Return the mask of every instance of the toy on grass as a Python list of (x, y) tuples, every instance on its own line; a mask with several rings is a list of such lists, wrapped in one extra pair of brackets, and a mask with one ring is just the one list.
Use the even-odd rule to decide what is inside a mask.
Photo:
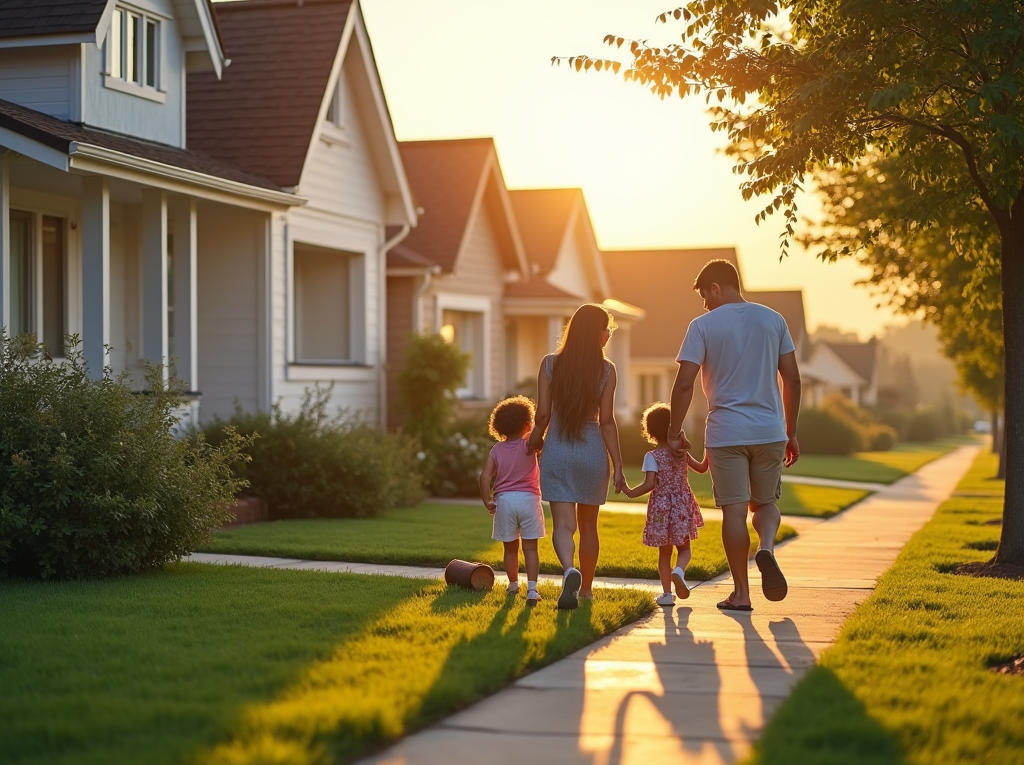
[(454, 584), (469, 589), (490, 591), (493, 587), (494, 581), (494, 573), (492, 568), (486, 564), (454, 559), (445, 567), (445, 582), (450, 585)]

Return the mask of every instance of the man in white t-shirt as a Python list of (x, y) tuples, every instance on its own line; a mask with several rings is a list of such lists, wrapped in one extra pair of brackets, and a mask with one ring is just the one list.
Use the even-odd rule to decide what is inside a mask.
[(767, 307), (746, 301), (740, 292), (738, 272), (728, 260), (712, 260), (704, 266), (693, 285), (704, 301), (707, 313), (690, 322), (677, 359), (679, 366), (672, 392), (669, 446), (678, 453), (690, 447), (681, 427), (693, 396), (693, 388), (698, 370), (709, 405), (705, 441), (709, 456), (715, 502), (723, 511), (723, 541), (734, 583), (734, 592), (717, 606), (727, 612), (752, 611), (747, 570), (750, 539), (747, 529), (747, 509), (753, 512), (752, 522), (761, 543), (754, 559), (762, 575), (762, 589), (767, 600), (779, 601), (786, 597), (788, 586), (774, 555), (774, 541), (781, 519), (777, 502), (781, 494), (781, 470), (795, 463), (800, 454), (796, 434), (801, 385), (793, 340), (783, 317)]

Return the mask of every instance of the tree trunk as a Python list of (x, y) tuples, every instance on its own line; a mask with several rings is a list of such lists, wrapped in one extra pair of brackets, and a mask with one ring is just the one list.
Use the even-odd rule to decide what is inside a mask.
[(991, 416), (991, 430), (992, 444), (991, 449), (992, 453), (998, 453), (1001, 451), (999, 409), (993, 409)]
[(1006, 456), (1005, 441), (1001, 436), (998, 451), (999, 458), (996, 479), (999, 480), (1005, 480), (1006, 476)]
[(1020, 292), (1024, 284), (1024, 204), (1014, 204), (1011, 208), (1010, 223), (1003, 230), (1001, 245), (1001, 271), (1003, 327), (1005, 349), (1004, 404), (1004, 425), (1003, 429), (1005, 474), (1006, 480), (1003, 519), (1000, 543), (994, 561), (1001, 564), (1024, 565), (1024, 301)]

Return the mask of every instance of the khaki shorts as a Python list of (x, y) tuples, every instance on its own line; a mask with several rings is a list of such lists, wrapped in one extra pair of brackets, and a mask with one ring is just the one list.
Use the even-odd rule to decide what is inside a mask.
[(771, 443), (708, 448), (715, 505), (722, 508), (727, 505), (752, 503), (758, 505), (773, 504), (781, 497), (781, 478), (787, 441), (780, 441)]

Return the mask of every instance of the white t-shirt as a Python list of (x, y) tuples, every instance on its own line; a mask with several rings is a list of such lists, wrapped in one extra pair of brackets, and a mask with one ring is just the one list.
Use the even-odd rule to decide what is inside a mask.
[(795, 347), (784, 318), (778, 313), (760, 304), (742, 302), (724, 304), (693, 320), (690, 324), (676, 360), (700, 364), (703, 389), (709, 403), (705, 440), (706, 446), (715, 447), (769, 443), (787, 440), (778, 373), (779, 357), (794, 351)]

